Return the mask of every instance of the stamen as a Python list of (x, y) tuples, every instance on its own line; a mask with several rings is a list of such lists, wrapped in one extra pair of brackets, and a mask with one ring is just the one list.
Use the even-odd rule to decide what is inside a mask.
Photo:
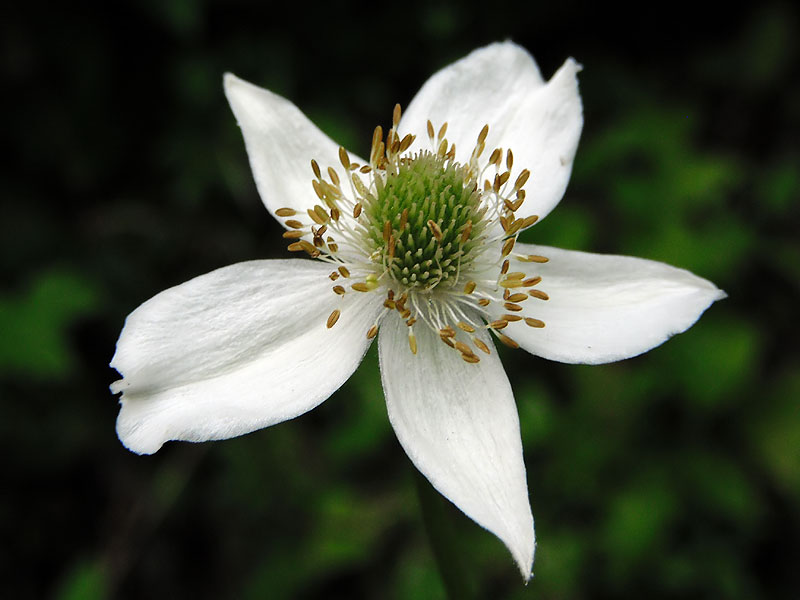
[(546, 257), (535, 255), (524, 255), (522, 256), (518, 256), (517, 259), (523, 262), (528, 262), (545, 263), (550, 260)]
[(339, 155), (340, 161), (342, 165), (346, 170), (350, 170), (350, 160), (348, 155), (345, 149), (340, 146), (339, 149)]
[(519, 344), (516, 341), (502, 333), (497, 333), (498, 339), (505, 345), (515, 349), (519, 348)]
[(487, 354), (491, 354), (489, 347), (481, 340), (476, 337), (473, 337), (472, 340), (476, 347), (477, 347), (482, 351)]
[[(408, 153), (416, 138), (410, 134), (400, 137), (398, 130), (402, 115), (401, 105), (394, 105), (391, 128), (385, 133), (381, 126), (374, 128), (368, 164), (356, 164), (342, 146), (338, 148), (339, 167), (324, 167), (311, 160), (314, 177), (311, 182), (319, 203), (306, 211), (309, 220), (289, 206), (275, 210), (288, 229), (283, 235), (291, 252), (303, 251), (332, 264), (332, 292), (342, 297), (351, 291), (364, 292), (379, 291), (384, 312), (366, 332), (367, 339), (376, 337), (380, 321), (391, 311), (408, 326), (410, 350), (416, 355), (418, 347), (412, 326), (427, 326), (468, 363), (479, 363), (475, 348), (489, 355), (491, 347), (475, 334), (480, 329), (493, 331), (503, 343), (517, 348), (518, 344), (499, 331), (524, 318), (529, 327), (542, 328), (544, 321), (522, 316), (522, 303), (531, 297), (547, 301), (547, 293), (531, 289), (543, 279), (519, 271), (509, 273), (511, 256), (522, 262), (547, 263), (547, 257), (519, 254), (514, 251), (518, 233), (537, 222), (538, 216), (517, 217), (526, 196), (524, 188), (532, 173), (524, 167), (511, 179), (516, 160), (511, 149), (493, 148), (487, 161), (485, 151), (490, 128), (484, 124), (466, 163), (456, 162), (456, 146), (446, 138), (448, 123), (436, 129), (430, 120), (425, 123), (431, 149)], [(327, 318), (327, 326), (332, 328), (342, 314), (338, 308)], [(491, 321), (490, 306), (506, 311), (502, 316)], [(350, 277), (349, 287), (337, 279)]]
[(545, 327), (545, 323), (542, 321), (538, 319), (532, 318), (525, 318), (524, 320), (527, 325), (534, 328), (541, 328)]

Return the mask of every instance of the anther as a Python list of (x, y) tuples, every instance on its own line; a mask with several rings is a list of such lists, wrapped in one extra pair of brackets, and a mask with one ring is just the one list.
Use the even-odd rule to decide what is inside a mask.
[(329, 276), (329, 277), (332, 281), (336, 281), (339, 277), (339, 273), (335, 271), (333, 271)]
[(314, 211), (320, 219), (321, 221), (322, 222), (318, 224), (322, 224), (328, 221), (328, 214), (324, 208), (318, 205), (314, 206)]
[(504, 288), (516, 288), (523, 287), (523, 284), (521, 280), (513, 279), (509, 280), (505, 279), (501, 281), (500, 280), (499, 285)]
[(338, 266), (338, 271), (343, 277), (347, 278), (351, 275), (350, 274), (349, 270), (344, 266), (340, 266), (339, 268)]
[(542, 321), (538, 319), (532, 318), (525, 318), (524, 320), (527, 325), (534, 328), (541, 328), (545, 327), (545, 323)]
[(460, 238), (462, 244), (466, 243), (471, 233), (472, 229), (472, 222), (473, 221), (469, 220), (464, 227)]
[(378, 327), (377, 325), (373, 325), (368, 330), (366, 335), (367, 339), (372, 339), (377, 335), (378, 331)]
[(362, 292), (366, 292), (370, 291), (369, 288), (366, 283), (362, 282), (358, 282), (351, 285), (351, 288), (356, 291)]
[(512, 302), (506, 302), (502, 305), (508, 310), (517, 312), (522, 310), (522, 306), (519, 305)]
[(515, 293), (510, 295), (504, 299), (509, 302), (518, 303), (527, 300), (528, 295), (524, 293)]
[(337, 285), (332, 288), (334, 292), (338, 295), (344, 295), (346, 292), (345, 288), (340, 285)]
[(475, 332), (475, 328), (472, 326), (462, 321), (460, 321), (455, 325), (461, 329), (466, 332), (471, 333)]
[(470, 280), (465, 284), (463, 292), (468, 295), (472, 293), (475, 289), (477, 285), (475, 281)]
[(540, 291), (541, 290), (531, 289), (533, 290), (529, 290), (528, 294), (533, 297), (542, 300), (549, 300), (549, 295), (544, 292)]
[(328, 167), (328, 174), (331, 181), (334, 185), (338, 187), (340, 184), (340, 180), (338, 175), (335, 170), (331, 167)]
[(516, 322), (522, 320), (522, 317), (518, 315), (508, 314), (504, 314), (503, 316), (502, 314), (502, 319), (509, 322)]
[(545, 263), (549, 261), (547, 257), (536, 255), (525, 255), (517, 257), (517, 259), (523, 262)]
[(340, 146), (339, 149), (339, 155), (340, 161), (342, 165), (346, 170), (350, 170), (350, 160), (348, 155), (345, 149)]
[(285, 221), (285, 225), (294, 229), (301, 229), (304, 227), (303, 223), (297, 220), (292, 219), (288, 219), (290, 220)]
[(430, 230), (432, 234), (436, 239), (437, 241), (442, 242), (442, 232), (439, 226), (432, 220), (428, 220), (427, 225)]
[(514, 190), (518, 190), (522, 188), (525, 184), (530, 176), (530, 172), (528, 169), (524, 169), (520, 174), (517, 179), (514, 185)]
[(393, 113), (392, 121), (395, 129), (396, 129), (400, 121), (401, 115), (401, 107), (399, 103), (397, 103), (394, 108)]
[(353, 211), (353, 218), (358, 218), (362, 211), (362, 203), (358, 203), (354, 206)]
[(476, 364), (480, 362), (480, 361), (479, 357), (473, 354), (469, 355), (465, 354), (461, 354), (461, 358), (466, 362), (472, 364)]
[(462, 342), (458, 341), (454, 341), (455, 348), (463, 354), (468, 355), (474, 355), (474, 352), (467, 345)]
[(338, 320), (340, 315), (340, 311), (339, 309), (335, 309), (330, 315), (327, 320), (327, 328), (332, 328)]
[(531, 278), (523, 280), (523, 286), (526, 287), (531, 287), (536, 285), (542, 281), (542, 279), (540, 276), (536, 276)]
[(499, 319), (491, 322), (488, 325), (489, 328), (497, 330), (502, 329), (508, 326), (508, 322), (507, 321), (503, 319)]
[(484, 144), (488, 135), (489, 129), (489, 128), (488, 124), (485, 124), (481, 130), (479, 134), (477, 139), (478, 143), (478, 145)]
[(288, 239), (296, 239), (301, 238), (304, 234), (302, 231), (294, 230), (290, 231), (287, 231), (282, 234), (282, 237)]
[(519, 344), (516, 341), (502, 333), (498, 333), (497, 335), (501, 342), (506, 345), (510, 347), (515, 349), (519, 348)]
[(472, 340), (476, 347), (480, 349), (482, 351), (487, 354), (491, 354), (489, 347), (481, 340), (476, 337), (473, 337)]
[(318, 164), (316, 160), (312, 159), (311, 164), (312, 170), (317, 179), (321, 179), (321, 172)]
[(516, 239), (512, 237), (506, 240), (503, 245), (501, 255), (504, 257), (508, 256), (511, 252), (514, 246)]
[(416, 355), (417, 353), (417, 341), (415, 336), (413, 333), (409, 333), (408, 340), (409, 338), (409, 344), (412, 354)]
[(295, 210), (290, 208), (280, 208), (278, 209), (277, 209), (275, 214), (279, 217), (288, 217), (293, 216), (297, 214)]
[(324, 218), (319, 215), (315, 210), (309, 209), (308, 208), (307, 212), (309, 216), (313, 221), (319, 225), (321, 225), (325, 223), (327, 216)]

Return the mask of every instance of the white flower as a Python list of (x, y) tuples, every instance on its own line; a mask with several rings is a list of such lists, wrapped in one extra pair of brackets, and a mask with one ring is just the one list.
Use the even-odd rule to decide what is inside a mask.
[(531, 573), (535, 543), (517, 413), (512, 391), (490, 337), (548, 359), (573, 363), (604, 363), (640, 354), (688, 328), (712, 302), (725, 296), (710, 282), (662, 263), (621, 256), (607, 256), (515, 243), (518, 232), (550, 213), (565, 191), (582, 126), (582, 110), (576, 76), (580, 68), (571, 58), (545, 83), (529, 53), (510, 42), (481, 48), (432, 76), (401, 117), (398, 106), (386, 137), (378, 127), (368, 162), (340, 149), (287, 100), (228, 74), (224, 88), (242, 130), (258, 190), (268, 210), (285, 224), (290, 251), (305, 251), (316, 259), (262, 260), (230, 265), (165, 291), (141, 305), (127, 319), (111, 364), (123, 375), (111, 388), (122, 393), (117, 432), (123, 444), (136, 453), (154, 453), (168, 440), (202, 441), (229, 438), (296, 417), (327, 399), (354, 372), (378, 330), (381, 375), (390, 421), (408, 456), (439, 492), (507, 545), (527, 581)]

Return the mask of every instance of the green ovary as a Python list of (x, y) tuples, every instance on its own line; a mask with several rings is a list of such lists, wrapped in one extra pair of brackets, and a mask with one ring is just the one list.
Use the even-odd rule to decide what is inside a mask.
[[(466, 168), (443, 157), (426, 152), (414, 156), (401, 159), (398, 166), (390, 170), (384, 178), (376, 177), (376, 192), (364, 200), (364, 208), (368, 221), (368, 236), (375, 249), (373, 259), (384, 266), (389, 277), (405, 287), (423, 290), (456, 285), (460, 276), (475, 259), (485, 225), (481, 208), (481, 196), (474, 179), (470, 178)], [(429, 225), (432, 220), (442, 233), (439, 240)], [(387, 221), (392, 228), (388, 235)], [(394, 242), (393, 256), (390, 248)]]

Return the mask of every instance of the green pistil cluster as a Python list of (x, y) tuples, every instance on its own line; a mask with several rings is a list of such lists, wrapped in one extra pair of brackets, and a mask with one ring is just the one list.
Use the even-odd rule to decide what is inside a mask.
[(445, 156), (424, 152), (411, 157), (403, 157), (384, 177), (376, 177), (376, 194), (365, 199), (364, 210), (368, 220), (368, 235), (375, 248), (373, 259), (386, 267), (389, 276), (403, 286), (426, 289), (457, 284), (459, 272), (469, 266), (477, 254), (475, 250), (482, 242), (482, 234), (485, 227), (477, 182), (469, 177), (467, 169)]

